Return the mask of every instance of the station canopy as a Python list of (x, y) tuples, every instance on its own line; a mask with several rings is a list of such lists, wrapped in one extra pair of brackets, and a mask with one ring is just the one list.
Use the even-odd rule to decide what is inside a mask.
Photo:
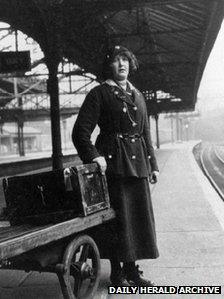
[[(15, 29), (20, 30), (38, 42), (44, 52), (47, 65), (56, 64), (64, 60), (72, 62), (80, 66), (79, 72), (95, 74), (100, 79), (102, 61), (109, 46), (114, 45), (122, 45), (131, 49), (136, 55), (140, 65), (138, 73), (134, 74), (131, 79), (135, 86), (145, 93), (148, 103), (149, 110), (154, 109), (156, 113), (189, 110), (193, 110), (196, 102), (197, 92), (206, 62), (210, 53), (221, 25), (224, 13), (224, 0), (102, 0), (0, 0), (0, 21), (7, 22)], [(154, 96), (163, 93), (159, 99)]]
[[(46, 84), (43, 83), (43, 79), (42, 81), (35, 78), (24, 77), (19, 77), (16, 82), (17, 86), (17, 91), (20, 95), (20, 96), (24, 95), (35, 94), (41, 94), (46, 93)], [(13, 78), (1, 78), (0, 76), (0, 109), (6, 105), (10, 102), (15, 98), (15, 84)]]

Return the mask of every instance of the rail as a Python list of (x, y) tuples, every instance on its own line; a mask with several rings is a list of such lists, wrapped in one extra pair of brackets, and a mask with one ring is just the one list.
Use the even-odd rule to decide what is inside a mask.
[(202, 169), (204, 173), (211, 183), (223, 201), (224, 199), (224, 160), (217, 151), (217, 146), (213, 145), (208, 145), (202, 149), (200, 156), (200, 161)]

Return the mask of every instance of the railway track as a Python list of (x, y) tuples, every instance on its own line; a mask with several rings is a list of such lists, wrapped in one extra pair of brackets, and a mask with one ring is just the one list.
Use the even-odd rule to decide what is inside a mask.
[(202, 169), (209, 180), (222, 199), (224, 200), (224, 147), (217, 145), (211, 144), (213, 145), (208, 145), (203, 148), (200, 155), (200, 161)]

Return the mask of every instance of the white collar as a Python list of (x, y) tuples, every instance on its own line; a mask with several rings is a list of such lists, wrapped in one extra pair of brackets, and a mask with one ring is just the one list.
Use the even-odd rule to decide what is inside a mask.
[[(105, 83), (111, 86), (115, 86), (121, 88), (115, 81), (111, 79), (108, 79), (102, 83)], [(131, 82), (127, 80), (127, 84), (128, 84), (131, 90), (136, 90), (136, 88), (130, 83)]]

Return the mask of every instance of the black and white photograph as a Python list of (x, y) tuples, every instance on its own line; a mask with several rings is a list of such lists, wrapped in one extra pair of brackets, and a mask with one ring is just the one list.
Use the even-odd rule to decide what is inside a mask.
[(224, 21), (224, 0), (0, 0), (0, 299), (198, 299), (221, 299), (224, 294)]

